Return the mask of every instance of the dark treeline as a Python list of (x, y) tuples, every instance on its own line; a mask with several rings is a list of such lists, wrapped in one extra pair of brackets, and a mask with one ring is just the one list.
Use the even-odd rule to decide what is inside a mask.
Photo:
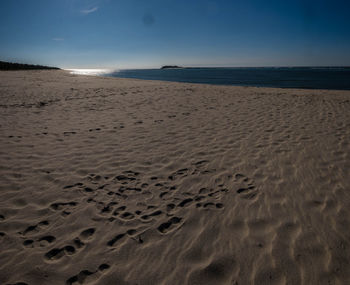
[(15, 63), (0, 61), (0, 70), (33, 70), (52, 69), (60, 69), (56, 67), (52, 67), (37, 65), (25, 64)]

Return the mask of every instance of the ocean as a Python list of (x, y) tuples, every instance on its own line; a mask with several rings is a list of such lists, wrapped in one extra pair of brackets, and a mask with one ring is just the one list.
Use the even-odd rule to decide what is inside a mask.
[(99, 75), (126, 78), (132, 78), (150, 80), (156, 80), (182, 82), (211, 84), (224, 85), (249, 86), (264, 87), (295, 88), (318, 89), (350, 90), (350, 67), (265, 67), (263, 68), (190, 68), (168, 69), (137, 69), (121, 70)]

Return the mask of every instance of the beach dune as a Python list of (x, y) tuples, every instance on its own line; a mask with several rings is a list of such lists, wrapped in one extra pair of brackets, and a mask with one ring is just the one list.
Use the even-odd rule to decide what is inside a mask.
[(231, 284), (350, 284), (350, 91), (286, 89), (220, 86), (72, 75), (64, 70), (44, 71), (0, 71), (0, 284)]

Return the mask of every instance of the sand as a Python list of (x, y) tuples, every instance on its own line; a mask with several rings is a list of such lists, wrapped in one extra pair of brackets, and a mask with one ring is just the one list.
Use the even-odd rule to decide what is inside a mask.
[(350, 91), (282, 89), (201, 85), (72, 75), (65, 71), (12, 71), (0, 73), (0, 284), (282, 284), (350, 284)]

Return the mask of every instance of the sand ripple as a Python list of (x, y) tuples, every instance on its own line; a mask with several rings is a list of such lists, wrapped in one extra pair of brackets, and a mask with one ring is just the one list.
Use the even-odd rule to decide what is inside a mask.
[(79, 76), (60, 71), (1, 72), (0, 136), (0, 284), (262, 284), (350, 284), (350, 140), (350, 95), (347, 91), (300, 90), (230, 87)]

